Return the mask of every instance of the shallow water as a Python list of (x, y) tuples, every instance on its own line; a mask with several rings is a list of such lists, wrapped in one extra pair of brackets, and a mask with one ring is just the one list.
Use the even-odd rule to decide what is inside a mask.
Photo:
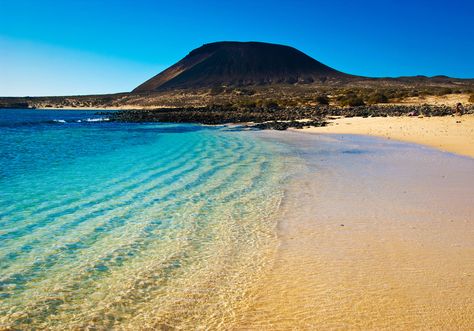
[(474, 326), (474, 159), (442, 152), (418, 145), (362, 136), (340, 135), (312, 135), (288, 132), (282, 133), (264, 132), (268, 139), (286, 141), (299, 159), (304, 168), (288, 182), (278, 221), (278, 234), (279, 246), (271, 269), (267, 272), (249, 309), (240, 321), (238, 329), (267, 330), (472, 330)]
[(285, 169), (283, 145), (259, 139), (254, 134), (225, 128), (180, 124), (125, 124), (108, 122), (106, 117), (89, 112), (67, 111), (0, 110), (0, 321), (0, 326), (16, 328), (72, 328), (201, 327), (212, 328), (231, 324), (237, 311), (244, 309), (252, 288), (257, 282), (276, 247), (274, 215), (282, 198)]

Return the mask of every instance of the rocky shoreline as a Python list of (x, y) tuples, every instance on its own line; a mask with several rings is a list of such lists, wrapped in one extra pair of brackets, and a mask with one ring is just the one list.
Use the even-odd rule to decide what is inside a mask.
[[(447, 116), (456, 114), (457, 110), (447, 106), (437, 106), (427, 105), (415, 106), (379, 105), (352, 107), (337, 107), (325, 106), (281, 108), (277, 106), (244, 108), (231, 105), (213, 105), (206, 107), (163, 108), (150, 110), (124, 110), (107, 114), (112, 121), (125, 122), (163, 122), (186, 123), (196, 123), (214, 125), (232, 123), (246, 123), (244, 126), (259, 129), (266, 129), (285, 130), (289, 128), (318, 127), (327, 125), (326, 119), (334, 116), (353, 117), (376, 117), (399, 116)], [(464, 113), (474, 113), (474, 106), (470, 106), (463, 110)]]

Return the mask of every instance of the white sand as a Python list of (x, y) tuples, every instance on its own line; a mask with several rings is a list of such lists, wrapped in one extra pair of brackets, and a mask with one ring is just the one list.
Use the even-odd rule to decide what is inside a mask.
[(430, 117), (417, 118), (419, 117), (385, 117), (363, 118), (359, 117), (349, 118), (343, 118), (332, 120), (327, 127), (312, 128), (297, 130), (302, 132), (313, 133), (361, 134), (364, 135), (370, 135), (403, 141), (427, 145), (442, 150), (468, 156), (474, 157), (474, 115), (466, 115), (462, 116)]

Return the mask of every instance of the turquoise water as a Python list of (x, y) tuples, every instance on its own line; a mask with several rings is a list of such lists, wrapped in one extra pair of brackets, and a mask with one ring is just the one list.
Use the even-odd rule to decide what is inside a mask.
[(152, 327), (220, 327), (231, 324), (234, 312), (243, 307), (275, 247), (275, 214), (281, 201), (285, 167), (282, 158), (282, 147), (251, 133), (226, 128), (181, 124), (130, 124), (109, 122), (105, 116), (83, 111), (0, 110), (0, 327), (9, 328), (123, 328), (128, 329)]

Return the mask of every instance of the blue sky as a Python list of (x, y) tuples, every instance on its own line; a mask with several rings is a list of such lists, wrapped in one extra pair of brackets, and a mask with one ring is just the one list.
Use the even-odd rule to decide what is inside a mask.
[(377, 1), (371, 0), (349, 1), (266, 1), (222, 1), (78, 0), (73, 1), (33, 0), (0, 0), (0, 96), (89, 94), (127, 91), (182, 58), (192, 49), (209, 42), (227, 40), (274, 42), (294, 46), (323, 63), (349, 73), (369, 76), (436, 75), (440, 74), (466, 78), (474, 78), (474, 0), (430, 1), (421, 0)]

